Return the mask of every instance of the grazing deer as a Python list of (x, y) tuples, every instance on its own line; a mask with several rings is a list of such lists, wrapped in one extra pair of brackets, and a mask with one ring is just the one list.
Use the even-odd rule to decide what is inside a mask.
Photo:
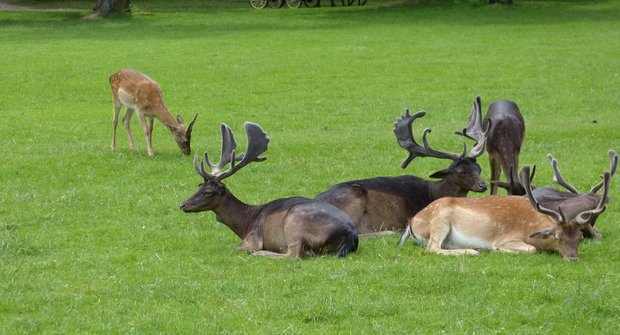
[(529, 166), (524, 166), (521, 172), (521, 182), (525, 188), (527, 196), (500, 196), (494, 195), (476, 198), (443, 198), (434, 202), (416, 215), (399, 241), (399, 246), (403, 244), (408, 237), (412, 236), (415, 242), (426, 245), (426, 251), (446, 255), (478, 255), (478, 249), (513, 252), (559, 251), (566, 260), (578, 260), (578, 247), (582, 238), (581, 227), (588, 222), (590, 218), (603, 212), (608, 199), (609, 184), (611, 176), (609, 172), (604, 173), (603, 195), (596, 204), (563, 203), (556, 211), (541, 205), (532, 193)]
[[(508, 181), (518, 180), (516, 173), (518, 170), (520, 149), (524, 139), (525, 133), (525, 124), (522, 116), (516, 103), (508, 100), (499, 100), (494, 102), (490, 105), (485, 118), (482, 121), (482, 115), (481, 100), (479, 96), (475, 100), (468, 121), (468, 127), (458, 134), (469, 137), (468, 132), (480, 132), (482, 128), (488, 129), (486, 144), (486, 151), (488, 151), (490, 167), (492, 181), (499, 181), (502, 170)], [(507, 189), (509, 194), (521, 193), (525, 191), (516, 184), (511, 184), (509, 185), (514, 188)], [(491, 194), (497, 194), (497, 185), (492, 183), (491, 190)]]
[(162, 91), (156, 82), (144, 74), (130, 69), (125, 69), (110, 75), (109, 82), (112, 90), (114, 111), (113, 118), (113, 137), (111, 147), (113, 151), (116, 147), (116, 131), (121, 107), (125, 106), (127, 110), (122, 120), (129, 140), (129, 146), (134, 151), (136, 147), (130, 129), (130, 123), (132, 116), (136, 111), (146, 137), (148, 156), (154, 156), (151, 142), (152, 138), (153, 124), (155, 118), (166, 124), (172, 133), (177, 144), (184, 155), (189, 155), (191, 151), (190, 145), (192, 128), (197, 117), (197, 113), (187, 127), (184, 125), (183, 118), (178, 115), (176, 121), (170, 114), (164, 102)]
[[(236, 144), (231, 129), (224, 124), (221, 125), (222, 139), (221, 161), (215, 166), (209, 159), (207, 153), (199, 166), (197, 153), (194, 159), (194, 166), (199, 175), (204, 178), (204, 182), (193, 196), (181, 204), (180, 208), (185, 212), (214, 211), (218, 221), (226, 225), (243, 240), (239, 248), (251, 252), (251, 254), (277, 258), (283, 257), (298, 258), (307, 253), (336, 252), (339, 257), (345, 257), (348, 253), (358, 250), (358, 236), (352, 223), (347, 215), (335, 207), (307, 198), (297, 197), (278, 199), (262, 205), (247, 205), (236, 198), (221, 181), (229, 177), (249, 163), (263, 161), (259, 156), (267, 150), (269, 138), (257, 124), (246, 122), (245, 126), (248, 142), (247, 152), (239, 157), (235, 156)], [(204, 167), (205, 161), (212, 172), (207, 172)], [(226, 170), (222, 169), (230, 162), (230, 168)]]
[[(581, 203), (585, 206), (591, 206), (599, 202), (602, 196), (595, 194), (603, 187), (603, 182), (601, 182), (591, 188), (589, 192), (585, 193), (581, 193), (573, 186), (565, 181), (560, 172), (557, 161), (551, 154), (547, 156), (552, 165), (554, 172), (554, 177), (553, 181), (568, 190), (564, 191), (546, 187), (532, 187), (532, 193), (543, 206), (557, 211), (560, 206), (567, 203), (576, 204)], [(586, 224), (581, 227), (584, 238), (599, 238), (603, 235), (599, 230), (594, 228), (598, 215), (592, 215)], [(515, 181), (511, 178), (510, 183), (492, 181), (492, 183), (504, 188), (513, 190), (513, 195), (526, 195), (525, 189), (519, 181)], [(609, 173), (612, 178), (616, 171), (618, 163), (618, 156), (615, 151), (609, 149), (608, 154), (610, 162), (610, 166)]]
[(441, 179), (437, 181), (430, 181), (411, 175), (392, 177), (381, 177), (345, 182), (336, 185), (316, 196), (315, 199), (332, 204), (345, 212), (352, 220), (359, 234), (376, 235), (381, 235), (380, 231), (404, 230), (410, 219), (419, 211), (438, 198), (449, 196), (465, 197), (469, 191), (480, 192), (486, 191), (487, 186), (480, 176), (481, 168), (476, 162), (476, 157), (481, 154), (484, 148), (484, 134), (480, 133), (475, 146), (470, 152), (470, 156), (466, 156), (467, 148), (465, 143), (463, 153), (457, 154), (437, 151), (430, 148), (427, 141), (427, 135), (431, 130), (427, 127), (422, 136), (423, 145), (418, 144), (413, 137), (412, 126), (414, 120), (425, 115), (426, 111), (421, 111), (411, 115), (408, 109), (405, 115), (398, 119), (395, 125), (394, 132), (400, 146), (409, 152), (409, 156), (402, 162), (401, 167), (406, 168), (411, 161), (417, 157), (431, 157), (449, 160), (453, 162), (446, 168), (431, 174), (430, 177)]

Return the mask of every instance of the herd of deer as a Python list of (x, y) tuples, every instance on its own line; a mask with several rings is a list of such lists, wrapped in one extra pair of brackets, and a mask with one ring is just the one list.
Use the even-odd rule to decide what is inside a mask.
[[(222, 182), (248, 164), (265, 160), (261, 155), (267, 150), (270, 139), (258, 124), (246, 122), (247, 148), (245, 154), (237, 154), (236, 142), (230, 127), (221, 124), (222, 145), (219, 163), (213, 163), (206, 152), (200, 161), (197, 152), (194, 158), (194, 168), (204, 180), (197, 192), (179, 206), (185, 212), (211, 211), (243, 241), (239, 247), (256, 255), (297, 258), (305, 255), (332, 252), (342, 257), (358, 249), (358, 235), (378, 235), (405, 230), (399, 241), (400, 246), (410, 237), (419, 244), (426, 245), (427, 251), (445, 255), (478, 255), (478, 250), (518, 252), (557, 251), (567, 260), (577, 259), (579, 244), (583, 237), (600, 237), (601, 233), (594, 226), (599, 215), (604, 211), (609, 200), (609, 185), (618, 165), (618, 155), (609, 149), (610, 169), (603, 174), (603, 180), (586, 193), (580, 193), (562, 178), (555, 158), (548, 154), (555, 174), (554, 181), (568, 191), (531, 186), (535, 170), (525, 165), (518, 174), (519, 156), (525, 133), (524, 120), (516, 104), (505, 100), (493, 102), (483, 120), (480, 97), (476, 97), (466, 128), (455, 133), (475, 141), (469, 153), (466, 144), (460, 154), (434, 150), (429, 146), (427, 137), (431, 129), (424, 129), (420, 145), (413, 136), (413, 122), (427, 113), (423, 111), (412, 114), (408, 111), (396, 121), (394, 131), (399, 145), (410, 153), (400, 166), (405, 169), (416, 157), (432, 157), (451, 161), (449, 166), (429, 176), (439, 181), (431, 181), (414, 176), (379, 177), (345, 182), (335, 185), (314, 198), (296, 197), (279, 199), (260, 205), (249, 205), (236, 198)], [(155, 117), (168, 126), (183, 154), (190, 154), (191, 132), (197, 116), (186, 127), (179, 115), (175, 121), (168, 111), (159, 85), (144, 74), (131, 70), (121, 70), (110, 77), (114, 106), (112, 150), (116, 148), (116, 129), (121, 106), (127, 108), (123, 121), (131, 149), (136, 150), (130, 129), (130, 119), (136, 111), (146, 136), (148, 155), (153, 155), (151, 140)], [(487, 149), (491, 171), (491, 196), (467, 198), (468, 192), (485, 192), (489, 187), (481, 178), (481, 167), (475, 160)], [(498, 187), (507, 189), (508, 196), (497, 196)], [(499, 182), (502, 170), (507, 182)]]

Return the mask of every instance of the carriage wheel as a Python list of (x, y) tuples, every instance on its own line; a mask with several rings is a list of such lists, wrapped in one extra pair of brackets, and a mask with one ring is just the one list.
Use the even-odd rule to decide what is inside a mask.
[(299, 8), (301, 5), (303, 0), (286, 0), (286, 3), (289, 8)]
[(315, 7), (319, 6), (320, 2), (320, 0), (303, 0), (304, 4), (308, 7)]
[(250, 0), (250, 3), (252, 7), (256, 9), (260, 9), (265, 8), (267, 4), (267, 0)]
[(270, 7), (275, 8), (279, 8), (283, 6), (284, 4), (284, 0), (267, 0), (267, 5)]

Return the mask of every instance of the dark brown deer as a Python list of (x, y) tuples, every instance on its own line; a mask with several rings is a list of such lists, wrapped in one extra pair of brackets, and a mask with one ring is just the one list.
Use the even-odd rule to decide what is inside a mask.
[(162, 91), (156, 82), (144, 74), (133, 70), (125, 69), (110, 75), (109, 82), (112, 90), (114, 111), (113, 118), (113, 137), (111, 147), (113, 151), (116, 147), (116, 133), (119, 115), (122, 105), (128, 109), (122, 119), (129, 141), (129, 146), (134, 151), (136, 147), (130, 129), (130, 120), (136, 111), (146, 137), (148, 155), (153, 157), (152, 140), (153, 125), (155, 117), (167, 126), (172, 133), (179, 148), (184, 155), (189, 155), (191, 151), (190, 143), (193, 126), (198, 114), (197, 112), (192, 121), (185, 127), (182, 116), (178, 115), (175, 121), (164, 103)]
[[(468, 127), (458, 134), (468, 137), (470, 132), (480, 132), (484, 129), (488, 129), (486, 144), (486, 150), (489, 156), (491, 179), (493, 181), (499, 181), (502, 170), (507, 181), (513, 181), (518, 179), (516, 173), (518, 170), (520, 150), (525, 137), (525, 124), (522, 116), (516, 103), (508, 100), (501, 100), (495, 101), (490, 105), (484, 120), (482, 120), (482, 110), (480, 97), (476, 97), (472, 108), (472, 112), (468, 120)], [(518, 184), (510, 184), (517, 189), (508, 189), (509, 195), (515, 192), (524, 193), (524, 190), (518, 188)], [(497, 194), (497, 185), (492, 183), (491, 190), (491, 194)]]
[[(204, 178), (204, 182), (193, 196), (181, 204), (180, 208), (185, 212), (213, 211), (218, 221), (226, 225), (243, 240), (239, 248), (251, 252), (251, 254), (276, 258), (285, 257), (298, 258), (306, 254), (334, 252), (340, 257), (344, 257), (349, 253), (357, 250), (358, 237), (354, 227), (348, 216), (336, 207), (312, 199), (297, 197), (278, 199), (262, 205), (247, 205), (236, 198), (221, 181), (230, 176), (251, 162), (258, 162), (266, 159), (258, 156), (267, 150), (269, 138), (257, 124), (246, 122), (245, 126), (248, 142), (247, 152), (239, 157), (235, 156), (236, 144), (231, 129), (224, 124), (221, 125), (222, 139), (221, 161), (216, 165), (209, 160), (207, 153), (199, 165), (197, 153), (194, 159), (194, 166), (199, 175)], [(205, 162), (212, 171), (208, 173), (203, 166)], [(231, 168), (223, 170), (228, 163)]]
[[(557, 160), (550, 154), (547, 156), (551, 163), (554, 171), (554, 177), (553, 181), (566, 189), (568, 191), (563, 191), (552, 188), (544, 187), (532, 187), (532, 193), (542, 205), (553, 210), (557, 211), (560, 206), (574, 208), (585, 207), (589, 207), (599, 202), (602, 196), (596, 194), (603, 186), (603, 182), (601, 182), (591, 188), (590, 192), (584, 193), (580, 192), (563, 178), (559, 169)], [(599, 230), (594, 228), (598, 215), (592, 215), (586, 224), (582, 225), (582, 233), (585, 238), (599, 238), (603, 235)], [(515, 195), (525, 195), (525, 189), (521, 182), (512, 180), (508, 183), (491, 181), (504, 189), (511, 189)], [(608, 171), (612, 177), (616, 171), (618, 163), (618, 156), (615, 151), (609, 149), (608, 154), (610, 162), (610, 167)]]
[(399, 241), (401, 246), (410, 235), (418, 243), (426, 245), (427, 251), (445, 255), (479, 255), (477, 249), (514, 252), (558, 251), (567, 260), (578, 260), (578, 247), (582, 238), (581, 227), (589, 222), (592, 216), (598, 216), (605, 210), (611, 174), (606, 171), (602, 185), (604, 191), (598, 202), (584, 206), (582, 203), (572, 204), (564, 203), (555, 210), (543, 206), (532, 193), (529, 167), (525, 166), (521, 172), (521, 182), (526, 191), (526, 197), (516, 196), (492, 196), (473, 198), (457, 198), (445, 197), (432, 203), (416, 215)]
[(487, 186), (480, 176), (481, 168), (476, 162), (476, 157), (482, 153), (484, 146), (484, 136), (482, 132), (469, 156), (466, 156), (467, 148), (466, 144), (461, 154), (436, 151), (430, 148), (427, 141), (427, 135), (432, 131), (428, 127), (423, 133), (422, 137), (423, 145), (418, 144), (415, 140), (412, 132), (412, 125), (414, 120), (425, 115), (426, 111), (421, 111), (411, 115), (408, 109), (405, 115), (400, 117), (395, 124), (394, 132), (400, 146), (408, 151), (410, 155), (400, 164), (403, 169), (417, 157), (431, 157), (453, 161), (448, 167), (434, 173), (429, 177), (441, 179), (437, 181), (430, 181), (414, 176), (408, 175), (392, 177), (381, 177), (345, 182), (336, 185), (316, 196), (315, 199), (329, 203), (339, 208), (349, 215), (359, 234), (380, 235), (382, 231), (402, 230), (416, 213), (438, 198), (448, 196), (465, 197), (469, 191), (480, 192), (486, 191)]

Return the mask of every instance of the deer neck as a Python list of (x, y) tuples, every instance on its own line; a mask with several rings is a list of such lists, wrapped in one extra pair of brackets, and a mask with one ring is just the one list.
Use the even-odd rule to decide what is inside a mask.
[(216, 215), (216, 219), (231, 229), (239, 238), (244, 239), (250, 230), (253, 223), (258, 212), (257, 206), (249, 205), (242, 202), (226, 189), (226, 194), (224, 200), (217, 207), (212, 210)]
[(181, 126), (177, 121), (170, 113), (165, 105), (162, 101), (157, 108), (151, 108), (151, 115), (156, 118), (163, 123), (168, 126), (168, 127), (172, 132), (172, 129), (179, 129)]
[(464, 197), (468, 194), (468, 190), (461, 187), (452, 181), (451, 182), (450, 177), (437, 181), (430, 181), (429, 186), (430, 202), (440, 198), (449, 196), (452, 197)]

